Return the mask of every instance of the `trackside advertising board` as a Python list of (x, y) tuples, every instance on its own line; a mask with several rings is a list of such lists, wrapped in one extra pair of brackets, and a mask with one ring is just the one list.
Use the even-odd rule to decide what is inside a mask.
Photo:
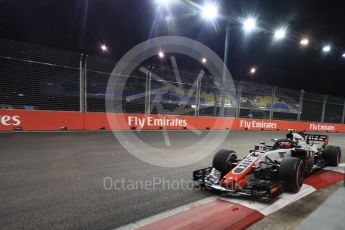
[(38, 111), (12, 110), (0, 110), (0, 131), (19, 129), (24, 130), (58, 130), (62, 129), (73, 130), (127, 130), (131, 129), (146, 130), (155, 130), (164, 129), (175, 130), (184, 129), (215, 130), (258, 130), (285, 131), (288, 129), (294, 129), (302, 131), (317, 132), (345, 132), (345, 124), (337, 124), (310, 122), (300, 122), (294, 121), (272, 120), (246, 119), (236, 118), (205, 117), (201, 116), (197, 117), (191, 116), (158, 115), (156, 114), (149, 115), (141, 114), (111, 114), (86, 112), (88, 113), (74, 112)]

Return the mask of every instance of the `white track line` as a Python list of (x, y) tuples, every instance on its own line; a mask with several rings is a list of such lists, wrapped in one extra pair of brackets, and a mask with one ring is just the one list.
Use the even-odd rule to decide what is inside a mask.
[(299, 192), (295, 194), (283, 193), (280, 199), (278, 200), (268, 207), (260, 211), (263, 215), (267, 216), (280, 209), (304, 197), (312, 193), (317, 190), (315, 188), (309, 185), (304, 184)]
[(174, 209), (163, 212), (147, 218), (138, 221), (121, 227), (117, 228), (117, 230), (130, 230), (137, 229), (139, 228), (158, 221), (166, 218), (180, 213), (191, 209), (197, 207), (214, 201), (218, 199), (218, 196), (211, 196), (206, 198), (205, 198), (179, 207)]
[(325, 167), (324, 170), (327, 170), (341, 173), (345, 173), (345, 163), (340, 163), (338, 167)]
[(294, 194), (288, 193), (284, 193), (280, 195), (278, 200), (277, 200), (272, 203), (266, 203), (259, 200), (250, 200), (235, 198), (220, 198), (223, 200), (239, 204), (254, 210), (258, 211), (264, 215), (266, 216), (271, 214), (276, 211), (312, 193), (317, 190), (315, 188), (309, 185), (304, 184), (299, 192)]

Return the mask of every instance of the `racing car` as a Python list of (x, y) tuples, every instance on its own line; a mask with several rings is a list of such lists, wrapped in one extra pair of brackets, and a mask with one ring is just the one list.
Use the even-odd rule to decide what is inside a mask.
[(316, 171), (328, 166), (338, 166), (341, 158), (341, 148), (337, 146), (328, 145), (329, 139), (328, 135), (308, 134), (301, 132), (289, 131), (284, 139), (272, 139), (273, 145), (268, 145), (262, 142), (254, 147), (244, 159), (240, 160), (234, 150), (221, 150), (216, 153), (213, 159), (212, 167), (200, 169), (193, 172), (193, 180), (208, 189), (221, 191), (234, 196), (238, 195), (243, 196), (248, 196), (266, 199), (271, 199), (278, 196), (283, 192), (297, 193), (303, 184), (304, 178)]

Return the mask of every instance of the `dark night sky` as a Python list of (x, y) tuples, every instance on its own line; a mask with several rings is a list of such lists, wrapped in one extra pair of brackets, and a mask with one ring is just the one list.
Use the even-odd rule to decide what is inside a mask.
[[(234, 79), (258, 82), (285, 87), (345, 97), (345, 59), (341, 59), (341, 53), (345, 51), (345, 32), (344, 27), (345, 1), (300, 1), (256, 0), (248, 1), (242, 0), (226, 1), (220, 1), (222, 15), (231, 15), (234, 19), (253, 13), (259, 17), (259, 26), (265, 27), (268, 31), (256, 32), (245, 38), (239, 23), (233, 22), (231, 26), (230, 36), (229, 67)], [(187, 0), (171, 9), (174, 26), (168, 28), (164, 18), (165, 11), (161, 11), (158, 15), (153, 0), (5, 0), (0, 1), (0, 37), (78, 52), (86, 52), (90, 55), (102, 55), (99, 50), (99, 44), (104, 42), (109, 46), (110, 52), (107, 57), (118, 59), (131, 48), (137, 44), (151, 37), (165, 35), (177, 35), (184, 36), (201, 41), (223, 57), (225, 28), (224, 20), (218, 20), (218, 26), (217, 30), (203, 22), (195, 13), (195, 10)], [(278, 44), (273, 44), (271, 31), (283, 24), (287, 24), (289, 37)], [(299, 47), (299, 38), (306, 33), (311, 39), (311, 44), (306, 50)], [(320, 51), (324, 42), (330, 43), (333, 48), (332, 52), (324, 56)], [(252, 65), (258, 66), (258, 73), (253, 77), (249, 76), (248, 71)], [(203, 1), (192, 1), (198, 3)]]

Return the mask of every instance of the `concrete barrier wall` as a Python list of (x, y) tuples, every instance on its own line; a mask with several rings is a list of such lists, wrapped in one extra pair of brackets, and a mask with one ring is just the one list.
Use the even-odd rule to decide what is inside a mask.
[(312, 122), (282, 121), (284, 120), (265, 120), (253, 119), (231, 118), (209, 117), (199, 116), (201, 117), (187, 116), (161, 115), (154, 114), (149, 116), (142, 114), (112, 114), (85, 112), (87, 113), (75, 112), (39, 111), (13, 110), (0, 110), (0, 131), (7, 131), (17, 129), (32, 131), (37, 130), (59, 130), (63, 129), (70, 130), (120, 130), (139, 129), (150, 130), (169, 129), (174, 130), (178, 129), (221, 130), (260, 130), (283, 131), (289, 129), (295, 129), (300, 131), (327, 132), (345, 132), (345, 124), (336, 124)]

